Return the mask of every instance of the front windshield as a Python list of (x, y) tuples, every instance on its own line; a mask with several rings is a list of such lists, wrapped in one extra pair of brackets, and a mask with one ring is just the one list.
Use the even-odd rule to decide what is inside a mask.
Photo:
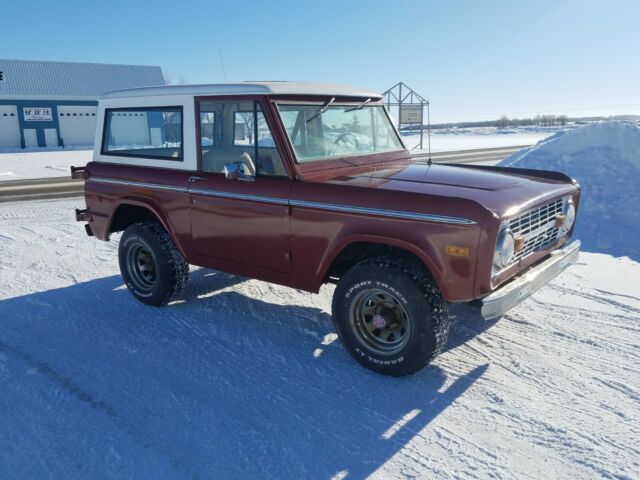
[(287, 134), (294, 149), (298, 162), (306, 162), (331, 159), (341, 157), (403, 150), (404, 148), (381, 105), (376, 105), (332, 104), (328, 102), (324, 106), (317, 104), (278, 104), (278, 109)]

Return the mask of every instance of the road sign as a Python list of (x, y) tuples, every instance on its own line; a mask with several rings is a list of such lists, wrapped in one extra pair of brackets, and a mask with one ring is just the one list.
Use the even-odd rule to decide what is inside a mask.
[(401, 109), (401, 113), (400, 124), (422, 124), (423, 118), (423, 105), (421, 104), (413, 105), (415, 104), (403, 104)]

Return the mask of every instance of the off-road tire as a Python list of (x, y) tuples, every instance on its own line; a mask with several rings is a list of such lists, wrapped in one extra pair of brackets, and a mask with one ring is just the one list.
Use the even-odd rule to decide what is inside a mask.
[[(379, 373), (394, 376), (402, 376), (412, 374), (424, 367), (441, 352), (447, 341), (449, 326), (448, 306), (427, 270), (420, 264), (412, 260), (388, 256), (383, 256), (365, 260), (355, 265), (342, 276), (335, 290), (332, 305), (333, 320), (341, 343), (356, 360), (365, 367)], [(353, 313), (354, 301), (372, 291), (387, 292), (402, 313), (402, 317), (408, 320), (406, 344), (397, 346), (399, 351), (381, 353), (366, 345), (362, 334), (357, 332), (364, 329), (353, 326), (363, 324), (364, 320), (358, 323), (356, 318), (364, 318)], [(385, 298), (384, 292), (380, 297)]]
[[(189, 266), (181, 252), (177, 248), (168, 232), (159, 223), (149, 222), (132, 223), (124, 232), (119, 243), (119, 262), (121, 274), (129, 290), (135, 298), (147, 305), (158, 306), (165, 305), (184, 291), (188, 282)], [(153, 281), (139, 280), (140, 274), (136, 273), (132, 255), (136, 252), (145, 252), (153, 265), (155, 272)]]

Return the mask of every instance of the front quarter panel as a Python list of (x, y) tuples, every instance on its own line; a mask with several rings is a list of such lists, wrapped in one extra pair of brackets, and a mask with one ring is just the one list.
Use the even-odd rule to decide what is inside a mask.
[[(292, 194), (292, 244), (295, 273), (307, 290), (317, 291), (324, 280), (333, 261), (345, 247), (354, 242), (366, 242), (384, 244), (407, 250), (422, 260), (432, 274), (444, 297), (451, 302), (470, 301), (474, 295), (475, 271), (483, 224), (491, 218), (491, 213), (474, 202), (463, 199), (438, 197), (410, 192), (388, 191), (377, 189), (310, 182), (296, 182)], [(460, 224), (393, 217), (336, 210), (329, 207), (337, 205), (392, 211), (431, 214), (472, 220), (470, 224)], [(330, 205), (326, 208), (307, 206), (304, 202)]]

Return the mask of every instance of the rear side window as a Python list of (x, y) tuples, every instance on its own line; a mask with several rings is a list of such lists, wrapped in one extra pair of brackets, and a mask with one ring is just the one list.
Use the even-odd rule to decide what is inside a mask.
[(149, 158), (180, 161), (183, 159), (183, 132), (182, 107), (142, 107), (144, 108), (106, 109), (105, 114), (105, 122), (102, 149), (102, 153), (108, 155)]

